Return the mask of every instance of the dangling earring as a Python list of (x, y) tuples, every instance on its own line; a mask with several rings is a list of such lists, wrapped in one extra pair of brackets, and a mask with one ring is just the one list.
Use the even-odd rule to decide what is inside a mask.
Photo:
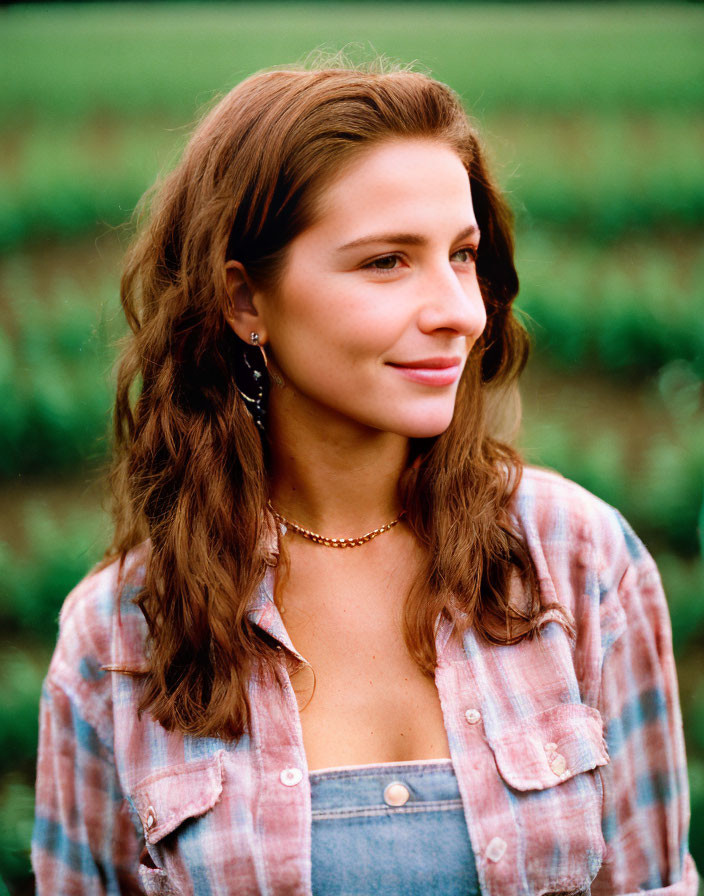
[(236, 376), (237, 388), (260, 433), (265, 433), (265, 425), (268, 395), (271, 378), (277, 386), (283, 386), (283, 381), (277, 373), (269, 368), (268, 361), (264, 348), (260, 343), (260, 338), (257, 332), (251, 331), (249, 341), (250, 345), (243, 346)]
[[(264, 356), (264, 369), (262, 370), (256, 362), (256, 353), (252, 358), (252, 353), (246, 348), (243, 353), (243, 361), (251, 382), (246, 385), (254, 387), (245, 391), (238, 386), (238, 390), (258, 429), (263, 433), (265, 429), (265, 382), (266, 360)], [(250, 342), (253, 347), (263, 350), (259, 343), (259, 334), (253, 331), (250, 335)]]
[(250, 342), (260, 350), (266, 370), (270, 377), (277, 386), (282, 387), (283, 385), (283, 381), (279, 374), (274, 371), (269, 365), (268, 359), (264, 347), (259, 342), (259, 334), (253, 331), (250, 335)]

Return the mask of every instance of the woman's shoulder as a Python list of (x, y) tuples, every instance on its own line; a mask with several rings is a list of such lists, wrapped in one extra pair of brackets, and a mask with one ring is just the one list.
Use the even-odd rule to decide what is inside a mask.
[(570, 509), (570, 519), (577, 523), (581, 521), (591, 520), (595, 516), (604, 516), (609, 517), (617, 513), (615, 509), (582, 486), (551, 469), (527, 465), (523, 469), (517, 494), (520, 510), (524, 513), (533, 513), (536, 517), (563, 514)]
[(647, 557), (646, 549), (620, 511), (578, 484), (549, 469), (525, 466), (515, 500), (514, 512), (519, 524), (530, 540), (539, 540), (545, 547), (560, 551), (571, 545), (578, 556), (583, 557), (586, 549), (595, 554), (601, 565), (617, 562), (639, 561)]
[(668, 644), (671, 636), (667, 604), (656, 565), (648, 551), (619, 511), (577, 484), (551, 471), (529, 467), (525, 470), (513, 505), (516, 521), (524, 536), (537, 577), (541, 602), (547, 613), (555, 604), (567, 611), (579, 645), (582, 693), (594, 701), (600, 679), (586, 674), (589, 669), (601, 669), (604, 659), (617, 643), (626, 645), (630, 639)]
[(139, 662), (144, 638), (144, 620), (141, 612), (134, 602), (143, 582), (147, 546), (141, 545), (128, 553), (124, 560), (117, 559), (105, 564), (101, 564), (86, 575), (66, 597), (59, 618), (59, 636), (49, 669), (49, 680), (68, 687), (77, 682), (95, 683), (101, 680), (108, 668), (128, 662)]
[(555, 601), (567, 606), (578, 624), (597, 613), (604, 628), (612, 627), (614, 636), (623, 626), (623, 593), (625, 585), (632, 584), (637, 588), (646, 588), (661, 600), (659, 578), (654, 561), (641, 541), (619, 511), (581, 486), (550, 470), (526, 466), (514, 502), (514, 512), (517, 523), (524, 536), (536, 570), (543, 598), (548, 603)]

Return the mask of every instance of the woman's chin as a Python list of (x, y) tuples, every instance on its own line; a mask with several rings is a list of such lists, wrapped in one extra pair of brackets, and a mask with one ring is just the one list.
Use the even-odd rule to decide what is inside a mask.
[(419, 439), (433, 438), (439, 436), (447, 430), (452, 420), (452, 414), (436, 414), (429, 415), (412, 420), (402, 421), (394, 431), (408, 438)]

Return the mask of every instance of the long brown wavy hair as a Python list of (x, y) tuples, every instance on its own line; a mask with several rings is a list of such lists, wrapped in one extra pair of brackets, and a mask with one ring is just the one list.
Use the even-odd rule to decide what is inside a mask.
[[(272, 70), (249, 77), (223, 97), (196, 128), (178, 166), (143, 199), (140, 229), (127, 255), (120, 296), (131, 331), (118, 364), (113, 484), (115, 535), (103, 563), (121, 558), (148, 539), (146, 572), (137, 601), (148, 623), (148, 661), (141, 707), (167, 728), (201, 736), (239, 737), (250, 720), (246, 684), (255, 668), (275, 669), (282, 656), (246, 615), (252, 597), (265, 571), (264, 545), (269, 525), (266, 437), (261, 438), (237, 388), (244, 346), (227, 323), (226, 259), (241, 261), (255, 285), (273, 289), (285, 265), (287, 246), (312, 221), (320, 195), (342, 167), (371, 147), (391, 138), (429, 138), (453, 147), (467, 169), (481, 239), (476, 266), (489, 321), (461, 376), (452, 425), (438, 438), (412, 444), (411, 461), (398, 486), (408, 524), (426, 550), (427, 566), (406, 601), (404, 634), (409, 652), (430, 676), (435, 666), (434, 625), (440, 612), (497, 644), (511, 643), (538, 631), (539, 602), (535, 575), (525, 543), (511, 516), (511, 503), (520, 479), (521, 461), (513, 449), (493, 435), (486, 398), (507, 395), (527, 359), (528, 339), (511, 308), (519, 287), (513, 259), (512, 215), (488, 170), (479, 136), (453, 90), (426, 75), (404, 69), (328, 67), (312, 70)], [(519, 606), (509, 599), (511, 579), (520, 576), (529, 599)]]

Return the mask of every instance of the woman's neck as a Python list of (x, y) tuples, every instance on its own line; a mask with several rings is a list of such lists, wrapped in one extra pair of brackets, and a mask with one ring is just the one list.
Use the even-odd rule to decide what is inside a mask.
[(293, 425), (280, 425), (270, 421), (271, 501), (276, 510), (286, 517), (314, 531), (333, 536), (354, 536), (377, 527), (395, 518), (400, 510), (397, 490), (399, 478), (407, 463), (409, 440), (396, 434), (351, 429), (343, 425), (299, 428)]

